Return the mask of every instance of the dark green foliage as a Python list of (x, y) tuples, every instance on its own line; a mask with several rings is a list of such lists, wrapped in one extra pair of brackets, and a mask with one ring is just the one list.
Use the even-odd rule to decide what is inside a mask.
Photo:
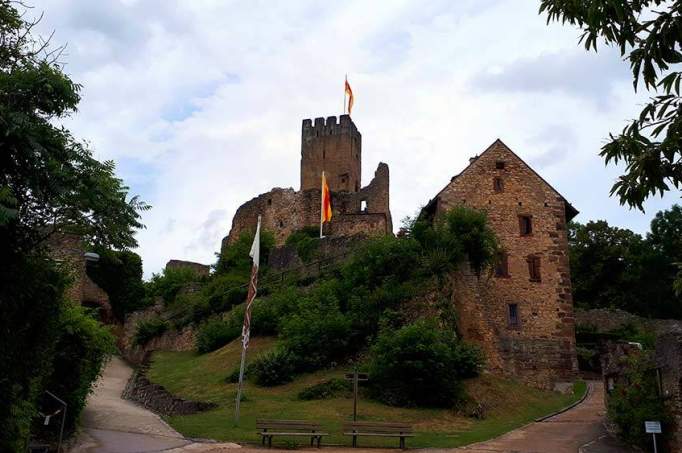
[(139, 321), (136, 326), (136, 331), (134, 337), (134, 343), (141, 346), (146, 344), (152, 339), (159, 336), (168, 330), (169, 326), (168, 322), (159, 317), (153, 317), (148, 319)]
[(170, 268), (163, 270), (161, 274), (154, 274), (149, 282), (146, 283), (146, 291), (147, 297), (161, 297), (165, 304), (172, 304), (179, 292), (189, 284), (201, 280), (194, 270), (187, 268)]
[(409, 406), (414, 405), (440, 407), (450, 407), (463, 397), (462, 379), (477, 375), (482, 363), (482, 356), (478, 350), (459, 341), (453, 332), (441, 329), (434, 320), (420, 320), (395, 331), (382, 331), (371, 350), (369, 369), (371, 390), (375, 397), (388, 404), (400, 406)]
[[(235, 242), (225, 247), (220, 254), (216, 266), (216, 273), (220, 274), (229, 273), (242, 276), (248, 278), (252, 265), (252, 260), (249, 254), (253, 241), (255, 233), (255, 224), (254, 231), (241, 233)], [(262, 230), (260, 240), (260, 256), (261, 272), (265, 272), (270, 251), (274, 246), (275, 242), (273, 234), (266, 230)]]
[(308, 226), (294, 232), (289, 235), (286, 240), (286, 245), (295, 247), (298, 255), (304, 263), (308, 263), (317, 257), (320, 242), (319, 237), (319, 228), (312, 226)]
[(54, 346), (60, 339), (59, 316), (65, 305), (63, 294), (67, 281), (51, 262), (45, 259), (5, 254), (0, 262), (0, 352), (0, 392), (2, 399), (0, 406), (0, 452), (25, 452), (33, 417), (37, 416), (37, 402), (44, 392), (46, 379), (52, 372)]
[(629, 230), (609, 226), (605, 221), (589, 222), (584, 225), (572, 222), (569, 226), (569, 246), (574, 302), (582, 308), (617, 308), (646, 317), (663, 318), (682, 318), (682, 298), (675, 293), (675, 280), (678, 270), (675, 263), (682, 260), (680, 241), (675, 235), (682, 230), (682, 212), (677, 204), (669, 210), (659, 212), (652, 222), (652, 230), (645, 239)]
[(628, 367), (624, 382), (617, 383), (609, 396), (607, 409), (609, 419), (615, 423), (620, 429), (620, 435), (628, 442), (646, 448), (650, 447), (651, 437), (644, 432), (644, 421), (657, 420), (662, 422), (664, 433), (670, 432), (668, 428), (670, 417), (665, 408), (663, 400), (658, 393), (658, 387), (655, 370), (648, 354), (643, 353), (628, 358)]
[(84, 406), (93, 382), (99, 377), (103, 366), (109, 355), (115, 352), (115, 338), (109, 331), (87, 313), (84, 308), (68, 304), (62, 312), (60, 318), (60, 329), (63, 334), (56, 345), (54, 359), (54, 370), (46, 382), (46, 388), (64, 400), (68, 405), (66, 424), (67, 433), (72, 431)]
[(681, 87), (682, 72), (678, 71), (682, 56), (681, 48), (682, 0), (663, 2), (659, 0), (627, 1), (595, 0), (587, 1), (541, 0), (540, 12), (546, 12), (549, 22), (554, 20), (577, 26), (583, 31), (580, 40), (584, 42), (585, 48), (597, 50), (597, 41), (601, 39), (606, 44), (619, 48), (621, 55), (630, 62), (635, 91), (641, 77), (647, 90), (655, 90), (656, 94), (636, 118), (618, 136), (610, 135), (610, 140), (602, 148), (601, 155), (607, 163), (624, 163), (625, 172), (614, 185), (611, 192), (619, 197), (621, 203), (643, 210), (643, 202), (650, 196), (670, 190), (672, 186), (679, 189), (682, 185), (682, 107)]
[(209, 308), (212, 313), (218, 313), (228, 311), (234, 306), (244, 303), (247, 296), (249, 276), (243, 275), (238, 275), (231, 273), (214, 275), (204, 287), (201, 292), (202, 297), (207, 301)]
[(87, 265), (87, 275), (103, 289), (107, 292), (112, 310), (117, 319), (123, 323), (126, 315), (134, 311), (144, 308), (149, 305), (149, 299), (145, 298), (145, 290), (142, 278), (143, 274), (142, 261), (139, 255), (130, 251), (117, 251), (101, 248), (95, 250), (100, 256), (99, 262)]
[(233, 314), (224, 319), (220, 317), (212, 318), (200, 325), (196, 335), (196, 348), (199, 353), (205, 353), (215, 350), (236, 339), (241, 335), (243, 320), (243, 311), (241, 311), (242, 319), (240, 320), (238, 316), (232, 316)]
[(351, 396), (352, 388), (352, 384), (350, 381), (342, 379), (331, 379), (308, 387), (298, 393), (297, 398), (301, 400), (317, 400)]
[(274, 386), (289, 382), (292, 380), (297, 367), (297, 358), (291, 352), (284, 348), (279, 348), (260, 356), (249, 366), (249, 375), (257, 385), (264, 386)]

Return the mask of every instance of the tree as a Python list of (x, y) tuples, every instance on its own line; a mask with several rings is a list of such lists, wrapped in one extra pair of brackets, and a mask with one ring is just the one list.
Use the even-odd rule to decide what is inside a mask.
[[(31, 34), (36, 22), (28, 22), (15, 6), (22, 3), (0, 0), (0, 258), (0, 370), (0, 393), (2, 400), (0, 407), (0, 452), (25, 452), (30, 434), (31, 423), (38, 414), (38, 399), (46, 389), (58, 389), (71, 402), (69, 420), (74, 421), (108, 351), (109, 338), (104, 328), (70, 305), (63, 294), (70, 281), (64, 269), (47, 257), (44, 244), (49, 235), (58, 230), (68, 230), (82, 234), (85, 240), (96, 245), (123, 249), (136, 245), (134, 231), (141, 227), (140, 212), (150, 208), (136, 196), (129, 197), (127, 187), (115, 175), (113, 162), (98, 162), (85, 144), (77, 140), (65, 128), (55, 125), (62, 119), (76, 111), (80, 87), (66, 76), (57, 62), (61, 51)], [(56, 364), (64, 365), (67, 359), (70, 365), (60, 369)]]
[(540, 13), (547, 13), (547, 22), (558, 21), (578, 26), (583, 32), (580, 38), (587, 50), (597, 50), (597, 43), (600, 39), (607, 45), (617, 46), (622, 56), (629, 60), (633, 76), (633, 84), (636, 91), (641, 78), (646, 89), (657, 93), (642, 110), (639, 117), (635, 119), (617, 135), (610, 134), (610, 139), (602, 148), (600, 154), (607, 164), (622, 162), (626, 165), (625, 172), (612, 187), (611, 192), (619, 197), (620, 203), (643, 210), (643, 202), (650, 196), (670, 190), (671, 185), (680, 190), (682, 183), (682, 100), (680, 93), (682, 77), (678, 64), (682, 61), (682, 0), (666, 1), (660, 0), (541, 0)]
[(133, 230), (144, 227), (140, 222), (140, 212), (150, 208), (136, 196), (128, 197), (128, 189), (116, 175), (113, 161), (100, 162), (93, 158), (92, 153), (84, 143), (76, 140), (66, 128), (55, 126), (55, 122), (74, 113), (80, 98), (80, 86), (72, 81), (55, 61), (55, 54), (44, 44), (32, 36), (31, 31), (35, 24), (27, 22), (8, 0), (0, 0), (0, 147), (3, 151), (0, 155), (0, 231), (5, 239), (4, 244), (8, 251), (29, 252), (41, 244), (53, 230), (67, 227), (83, 235), (85, 239), (95, 244), (120, 248), (137, 246)]

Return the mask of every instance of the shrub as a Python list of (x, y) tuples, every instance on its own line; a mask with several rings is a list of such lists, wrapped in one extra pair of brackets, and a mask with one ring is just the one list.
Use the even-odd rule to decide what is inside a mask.
[(139, 255), (130, 251), (115, 251), (100, 247), (95, 249), (100, 256), (99, 262), (87, 265), (87, 274), (96, 283), (107, 292), (113, 313), (119, 321), (124, 321), (126, 315), (149, 305), (150, 299), (145, 297), (145, 288), (142, 278), (143, 274), (142, 261)]
[[(215, 267), (217, 274), (224, 274), (228, 273), (242, 275), (248, 279), (252, 263), (249, 253), (253, 242), (255, 231), (255, 224), (254, 231), (248, 232), (244, 232), (238, 236), (237, 240), (222, 249)], [(260, 248), (261, 270), (263, 272), (268, 259), (269, 254), (275, 244), (274, 236), (271, 231), (262, 230), (260, 240)]]
[(647, 448), (652, 439), (644, 432), (644, 422), (648, 420), (660, 420), (664, 426), (663, 432), (670, 432), (666, 427), (670, 421), (670, 417), (666, 410), (663, 400), (658, 394), (656, 376), (651, 366), (651, 360), (647, 352), (628, 357), (628, 365), (625, 378), (625, 382), (616, 384), (608, 399), (607, 409), (609, 419), (615, 423), (620, 429), (620, 434), (627, 442)]
[(62, 313), (60, 317), (60, 328), (63, 333), (55, 348), (54, 369), (46, 384), (46, 388), (64, 400), (68, 405), (66, 416), (66, 431), (72, 431), (85, 404), (87, 396), (91, 391), (92, 385), (100, 375), (104, 363), (115, 350), (115, 339), (111, 332), (88, 314), (83, 307), (69, 304)]
[(222, 318), (211, 318), (200, 326), (196, 335), (196, 348), (199, 353), (206, 353), (217, 349), (236, 339), (241, 335), (242, 327), (242, 322), (236, 322), (236, 317), (230, 316), (224, 319)]
[(482, 362), (481, 354), (475, 349), (459, 341), (451, 331), (442, 331), (434, 320), (419, 320), (396, 331), (382, 330), (370, 354), (370, 383), (373, 396), (388, 404), (402, 406), (418, 405), (423, 406), (450, 407), (464, 396), (461, 379), (477, 375)]
[(168, 322), (157, 316), (146, 320), (142, 320), (137, 323), (134, 338), (134, 343), (141, 346), (146, 344), (152, 339), (162, 334), (167, 330), (169, 326)]
[(341, 396), (348, 396), (352, 390), (352, 385), (350, 381), (335, 378), (327, 381), (316, 384), (306, 388), (297, 394), (297, 398), (301, 400), (315, 400), (335, 398)]
[(294, 232), (288, 236), (285, 243), (286, 245), (295, 247), (298, 255), (303, 262), (306, 263), (311, 261), (317, 257), (320, 242), (319, 239), (319, 229), (314, 226), (308, 226)]
[(231, 308), (244, 302), (246, 298), (248, 289), (245, 285), (249, 279), (248, 274), (231, 274), (217, 274), (213, 276), (202, 290), (201, 293), (206, 300), (211, 313), (219, 313), (230, 310)]
[(194, 270), (187, 268), (171, 268), (169, 269), (164, 269), (161, 274), (154, 274), (149, 282), (146, 283), (146, 293), (147, 297), (152, 298), (155, 296), (160, 296), (166, 304), (171, 304), (175, 299), (180, 290), (185, 287), (190, 283), (198, 281), (200, 279)]
[(253, 378), (256, 384), (262, 386), (274, 386), (289, 382), (293, 379), (294, 373), (297, 367), (297, 358), (289, 351), (284, 348), (280, 348), (264, 354), (258, 357), (249, 367), (249, 376)]

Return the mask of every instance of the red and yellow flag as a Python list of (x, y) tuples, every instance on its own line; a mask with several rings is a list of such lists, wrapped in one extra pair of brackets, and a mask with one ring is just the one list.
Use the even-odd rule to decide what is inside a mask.
[(350, 115), (354, 102), (354, 98), (352, 90), (348, 82), (347, 78), (346, 76), (344, 88), (345, 92), (346, 93), (344, 94), (348, 96), (347, 106), (347, 110), (349, 116)]
[(331, 221), (332, 217), (331, 198), (330, 191), (326, 179), (324, 172), (322, 172), (321, 195), (321, 224)]

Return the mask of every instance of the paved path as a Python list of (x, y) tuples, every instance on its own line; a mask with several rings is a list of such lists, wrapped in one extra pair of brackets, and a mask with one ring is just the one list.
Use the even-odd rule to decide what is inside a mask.
[[(131, 402), (122, 400), (120, 396), (133, 370), (119, 358), (113, 358), (106, 368), (83, 413), (82, 420), (83, 431), (71, 453), (139, 453), (163, 451), (170, 453), (217, 453), (221, 452), (246, 453), (264, 451), (248, 447), (242, 448), (236, 444), (215, 444), (197, 443), (184, 438), (153, 413)], [(533, 423), (492, 440), (456, 449), (439, 450), (427, 449), (432, 453), (446, 452), (451, 453), (574, 453), (631, 453), (630, 449), (620, 446), (607, 435), (603, 425), (605, 411), (603, 403), (603, 385), (595, 380), (590, 385), (591, 390), (586, 400), (571, 410), (541, 422)], [(356, 453), (380, 453), (381, 449), (352, 449)], [(325, 447), (322, 452), (333, 453), (350, 450), (334, 447)], [(277, 449), (267, 450), (274, 453)], [(397, 450), (383, 450), (393, 452)]]
[[(190, 451), (194, 450), (193, 442), (185, 438), (169, 426), (157, 415), (129, 401), (121, 399), (121, 394), (132, 372), (131, 368), (118, 357), (113, 357), (106, 367), (82, 414), (81, 425), (83, 429), (70, 453), (131, 453), (154, 452), (183, 447)], [(238, 447), (235, 443), (227, 446)]]

